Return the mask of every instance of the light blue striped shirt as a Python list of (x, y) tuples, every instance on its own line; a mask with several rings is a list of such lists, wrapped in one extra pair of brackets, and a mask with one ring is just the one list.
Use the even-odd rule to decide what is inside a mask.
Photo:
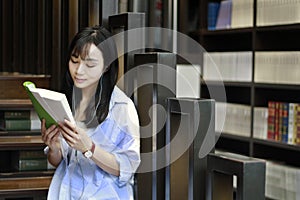
[(90, 200), (94, 199), (101, 200), (119, 200), (117, 199), (128, 200), (133, 199), (133, 176), (140, 163), (139, 119), (135, 107), (131, 100), (116, 86), (111, 97), (109, 113), (105, 121), (93, 129), (88, 129), (87, 133), (94, 143), (105, 150), (115, 155), (120, 167), (120, 176), (118, 177), (110, 174), (104, 171), (99, 167), (90, 159), (85, 158), (82, 153), (70, 148), (67, 144), (64, 139), (61, 140), (63, 159), (56, 170), (51, 183), (48, 194), (48, 199), (53, 200), (71, 200), (75, 199)]

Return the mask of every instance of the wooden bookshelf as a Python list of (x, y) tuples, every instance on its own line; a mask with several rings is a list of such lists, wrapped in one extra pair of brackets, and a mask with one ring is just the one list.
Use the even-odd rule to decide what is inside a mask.
[[(42, 170), (38, 170), (33, 168), (19, 168), (19, 162), (15, 160), (20, 158), (15, 156), (24, 151), (38, 151), (43, 153), (45, 146), (41, 138), (40, 130), (6, 130), (6, 127), (2, 125), (2, 129), (0, 132), (0, 154), (1, 158), (0, 165), (0, 200), (12, 198), (13, 199), (19, 198), (40, 199), (46, 198), (48, 190), (54, 171), (46, 169)], [(42, 75), (31, 75), (15, 73), (0, 73), (0, 104), (1, 120), (5, 120), (4, 115), (5, 111), (16, 112), (33, 112), (33, 107), (23, 86), (23, 82), (28, 80), (34, 82), (38, 87), (49, 88), (50, 86), (50, 76)], [(45, 163), (46, 161), (46, 155), (45, 157)], [(34, 159), (31, 156), (30, 159)]]

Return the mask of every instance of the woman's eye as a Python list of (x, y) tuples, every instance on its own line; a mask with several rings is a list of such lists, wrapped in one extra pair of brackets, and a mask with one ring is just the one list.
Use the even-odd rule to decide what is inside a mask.
[(79, 63), (78, 60), (70, 59), (72, 63), (76, 64)]
[(86, 66), (90, 68), (92, 68), (96, 66), (96, 64), (92, 63), (87, 63)]

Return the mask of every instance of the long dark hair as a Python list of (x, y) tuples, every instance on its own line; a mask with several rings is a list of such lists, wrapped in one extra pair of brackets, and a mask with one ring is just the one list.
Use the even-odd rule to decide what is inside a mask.
[[(112, 92), (116, 84), (118, 75), (118, 55), (115, 43), (111, 36), (110, 32), (105, 28), (101, 26), (94, 26), (92, 27), (87, 27), (80, 30), (75, 36), (71, 42), (68, 53), (67, 62), (68, 63), (73, 53), (85, 58), (88, 53), (91, 44), (94, 44), (102, 53), (104, 61), (104, 72), (99, 81), (97, 87), (95, 95), (94, 102), (88, 106), (85, 112), (86, 116), (87, 127), (96, 126), (94, 125), (99, 124), (104, 121), (108, 114), (109, 110), (109, 103), (111, 98)], [(71, 106), (72, 104), (72, 96), (74, 84), (68, 67), (66, 74), (64, 83), (63, 87), (63, 91), (66, 95)], [(93, 114), (96, 109), (96, 113), (97, 119), (93, 119), (94, 115)]]

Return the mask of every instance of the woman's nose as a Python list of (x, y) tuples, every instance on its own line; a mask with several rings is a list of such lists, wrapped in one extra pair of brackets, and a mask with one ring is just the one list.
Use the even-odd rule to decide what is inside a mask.
[(78, 66), (76, 71), (77, 71), (78, 74), (83, 74), (84, 72), (84, 67), (85, 67), (83, 62), (80, 62)]

